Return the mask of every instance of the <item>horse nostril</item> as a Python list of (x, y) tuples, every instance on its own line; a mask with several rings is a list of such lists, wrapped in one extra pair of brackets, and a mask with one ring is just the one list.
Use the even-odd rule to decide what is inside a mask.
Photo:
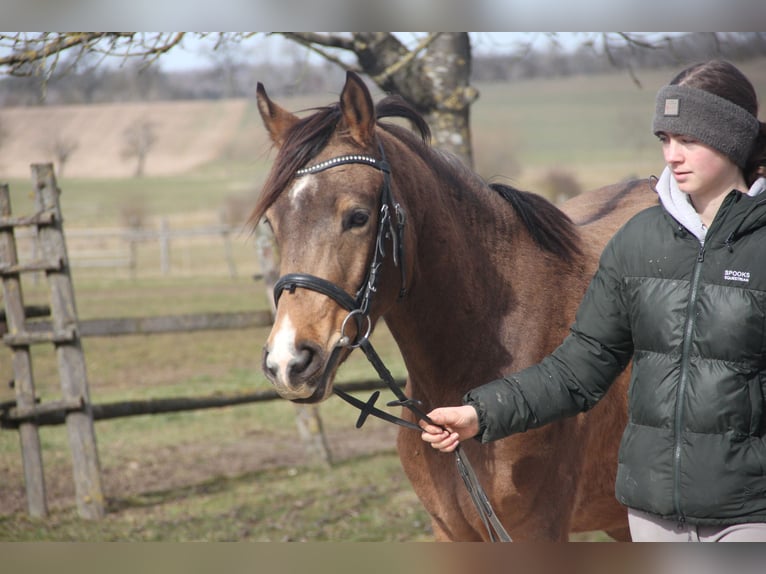
[(294, 358), (288, 363), (288, 372), (290, 376), (299, 376), (307, 374), (317, 355), (317, 350), (312, 344), (304, 343), (299, 348)]

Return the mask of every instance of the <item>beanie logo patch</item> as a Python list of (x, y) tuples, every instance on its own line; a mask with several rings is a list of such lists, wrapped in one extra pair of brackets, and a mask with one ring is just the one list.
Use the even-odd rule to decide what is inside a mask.
[(665, 100), (664, 115), (667, 116), (679, 116), (679, 104), (680, 102), (678, 98), (668, 98)]

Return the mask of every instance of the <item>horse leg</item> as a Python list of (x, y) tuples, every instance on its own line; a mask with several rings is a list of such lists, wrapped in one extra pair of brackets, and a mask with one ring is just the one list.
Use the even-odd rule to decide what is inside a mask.
[[(400, 429), (397, 440), (397, 448), (403, 469), (421, 503), (430, 516), (433, 534), (436, 541), (483, 541), (481, 533), (466, 515), (461, 499), (467, 493), (465, 486), (452, 470), (456, 464), (452, 455), (437, 452), (420, 439), (419, 435), (408, 429)], [(470, 502), (465, 502), (469, 513), (475, 512)]]
[[(507, 461), (513, 459), (511, 474), (505, 477), (494, 471), (495, 492), (508, 492), (510, 482), (517, 494), (506, 499), (501, 515), (515, 518), (514, 523), (506, 526), (514, 539), (534, 541), (563, 542), (568, 541), (576, 505), (577, 495), (582, 478), (583, 452), (577, 445), (581, 434), (575, 420), (568, 419), (514, 436), (490, 446), (489, 458), (496, 461)], [(565, 442), (561, 437), (569, 437)]]
[[(431, 522), (435, 542), (481, 542), (485, 540), (472, 529), (462, 531), (462, 534), (458, 534), (454, 528), (448, 528), (445, 524), (443, 519), (432, 515)], [(467, 527), (467, 522), (464, 523)]]

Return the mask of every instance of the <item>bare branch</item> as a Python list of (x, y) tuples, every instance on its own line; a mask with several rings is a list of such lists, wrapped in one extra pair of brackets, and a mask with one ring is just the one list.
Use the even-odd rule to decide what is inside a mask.
[(644, 38), (633, 33), (622, 32), (618, 32), (617, 35), (624, 40), (626, 44), (632, 47), (646, 49), (657, 49), (658, 47), (656, 44), (645, 40)]
[(181, 43), (186, 33), (182, 32), (174, 33), (97, 32), (80, 33), (42, 33), (33, 35), (22, 33), (0, 34), (0, 47), (8, 48), (12, 51), (9, 55), (0, 57), (0, 70), (15, 76), (41, 76), (44, 81), (50, 78), (58, 66), (61, 57), (65, 52), (76, 51), (74, 64), (87, 53), (93, 53), (126, 59), (130, 58), (143, 59), (148, 66), (155, 62), (158, 58)]
[(353, 42), (338, 36), (325, 34), (311, 33), (281, 33), (281, 35), (301, 45), (325, 59), (343, 69), (358, 72), (362, 72), (359, 68), (348, 64), (329, 52), (319, 47), (320, 46), (330, 47), (349, 51), (353, 51)]
[(403, 57), (398, 60), (387, 68), (381, 73), (375, 76), (373, 79), (378, 85), (380, 85), (393, 76), (403, 68), (410, 64), (417, 56), (422, 51), (430, 45), (435, 39), (439, 37), (440, 33), (430, 33), (424, 38), (411, 50)]
[[(43, 33), (37, 36), (29, 38), (23, 34), (16, 34), (15, 37), (6, 35), (0, 36), (0, 40), (10, 40), (14, 52), (7, 56), (0, 57), (0, 69), (7, 69), (11, 75), (17, 75), (28, 76), (45, 69), (44, 62), (51, 57), (56, 57), (65, 51), (78, 47), (82, 50), (89, 48), (95, 43), (107, 37), (114, 36), (132, 37), (132, 34), (124, 33), (67, 33), (55, 34), (50, 41), (48, 33)], [(31, 65), (40, 64), (37, 70)], [(55, 68), (56, 59), (50, 68)]]
[[(610, 33), (602, 33), (602, 40), (604, 52), (612, 66), (619, 67), (620, 65), (615, 58), (612, 52), (611, 38)], [(625, 40), (628, 45), (632, 47), (640, 46), (641, 48), (654, 47), (649, 44), (628, 33), (618, 33), (618, 36)], [(631, 79), (636, 86), (641, 89), (642, 85), (639, 78), (630, 62), (625, 62), (623, 63)]]
[(146, 62), (146, 66), (149, 66), (156, 61), (161, 56), (173, 48), (181, 43), (185, 35), (185, 32), (178, 32), (169, 40), (166, 42), (161, 34), (156, 37), (153, 45), (146, 55), (147, 59)]
[(309, 32), (286, 32), (280, 34), (307, 47), (317, 46), (316, 45), (345, 50), (352, 52), (354, 48), (352, 39), (340, 35), (332, 34), (325, 34)]

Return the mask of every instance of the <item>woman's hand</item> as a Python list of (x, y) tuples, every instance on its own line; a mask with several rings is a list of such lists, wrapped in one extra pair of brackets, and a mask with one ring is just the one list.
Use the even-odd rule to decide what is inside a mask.
[(421, 420), (419, 424), (423, 430), (422, 439), (434, 448), (444, 452), (453, 452), (461, 441), (472, 438), (478, 434), (479, 430), (478, 414), (473, 406), (466, 405), (462, 406), (438, 408), (428, 413), (429, 418), (436, 424), (429, 424)]

